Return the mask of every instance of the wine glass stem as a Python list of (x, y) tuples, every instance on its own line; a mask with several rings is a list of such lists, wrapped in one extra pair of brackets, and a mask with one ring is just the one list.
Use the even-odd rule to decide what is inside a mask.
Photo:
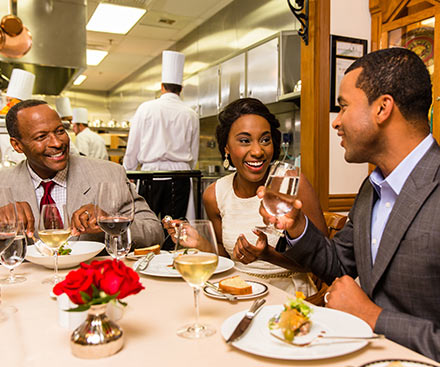
[(115, 260), (119, 260), (118, 251), (118, 235), (113, 235), (111, 236), (111, 240), (112, 242), (111, 247), (113, 250), (114, 257), (117, 259)]
[(199, 298), (200, 288), (198, 287), (193, 287), (194, 291), (194, 301), (196, 314), (195, 321), (195, 328), (198, 328), (199, 326)]
[(9, 272), (9, 276), (8, 279), (10, 282), (14, 282), (15, 281), (14, 268), (10, 268)]
[(55, 249), (55, 255), (54, 253), (55, 259), (55, 263), (54, 267), (55, 273), (55, 281), (59, 280), (58, 279), (58, 249)]

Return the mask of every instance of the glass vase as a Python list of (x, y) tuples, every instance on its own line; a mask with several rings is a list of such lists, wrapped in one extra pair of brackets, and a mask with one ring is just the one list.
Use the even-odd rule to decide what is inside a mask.
[(92, 305), (88, 311), (87, 319), (77, 328), (73, 332), (71, 336), (71, 349), (74, 356), (86, 359), (93, 359), (107, 357), (116, 353), (122, 348), (124, 340), (122, 329), (115, 323), (108, 318), (106, 314), (106, 304)]

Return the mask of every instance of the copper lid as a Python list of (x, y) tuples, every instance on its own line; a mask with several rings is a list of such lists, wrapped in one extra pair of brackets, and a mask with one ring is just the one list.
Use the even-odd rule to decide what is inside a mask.
[(12, 37), (18, 36), (22, 31), (23, 29), (23, 24), (21, 20), (17, 17), (13, 15), (6, 15), (1, 19), (1, 23), (0, 26), (5, 33)]

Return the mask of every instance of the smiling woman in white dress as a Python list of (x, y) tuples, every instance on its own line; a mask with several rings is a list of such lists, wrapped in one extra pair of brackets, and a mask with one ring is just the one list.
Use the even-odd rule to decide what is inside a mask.
[[(204, 204), (208, 217), (213, 223), (221, 255), (231, 257), (235, 262), (236, 268), (251, 277), (259, 278), (290, 293), (301, 291), (307, 296), (316, 292), (316, 289), (306, 273), (292, 271), (261, 260), (245, 265), (246, 259), (242, 257), (238, 259), (233, 258), (233, 251), (239, 241), (247, 241), (252, 244), (256, 243), (258, 237), (253, 231), (255, 226), (264, 224), (259, 212), (260, 201), (256, 195), (257, 188), (265, 183), (270, 163), (278, 158), (280, 152), (281, 134), (278, 129), (280, 125), (278, 121), (265, 105), (255, 98), (245, 98), (233, 102), (224, 109), (219, 115), (219, 123), (216, 133), (219, 149), (225, 161), (225, 165), (231, 165), (236, 168), (236, 172), (221, 178), (207, 188), (203, 195)], [(301, 181), (298, 196), (303, 201), (303, 209), (311, 220), (322, 232), (327, 233), (327, 228), (315, 192), (305, 176), (301, 174)], [(273, 235), (268, 237), (268, 243), (275, 248), (279, 236)]]

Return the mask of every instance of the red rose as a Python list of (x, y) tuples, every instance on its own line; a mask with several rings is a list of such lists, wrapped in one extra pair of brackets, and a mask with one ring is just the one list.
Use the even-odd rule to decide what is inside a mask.
[(144, 288), (139, 281), (139, 275), (120, 261), (112, 260), (111, 267), (107, 267), (103, 270), (101, 279), (100, 280), (98, 288), (108, 294), (113, 295), (120, 291), (116, 299), (121, 299), (133, 294), (136, 294)]
[(103, 274), (106, 270), (112, 266), (112, 260), (107, 260), (99, 261), (95, 260), (90, 263), (91, 264), (82, 263), (80, 264), (82, 269), (91, 269), (94, 273), (94, 283), (99, 289), (99, 284), (103, 276)]
[(67, 275), (65, 280), (56, 284), (53, 289), (54, 295), (60, 295), (65, 292), (72, 302), (79, 305), (85, 303), (81, 296), (80, 292), (84, 292), (91, 296), (92, 296), (92, 285), (94, 278), (94, 274), (93, 270), (81, 268), (74, 271), (70, 271)]

